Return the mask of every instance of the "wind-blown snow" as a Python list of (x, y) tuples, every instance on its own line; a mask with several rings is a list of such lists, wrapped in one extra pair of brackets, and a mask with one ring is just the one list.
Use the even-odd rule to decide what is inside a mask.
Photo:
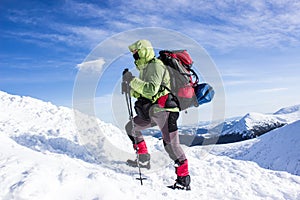
[[(134, 178), (138, 177), (137, 169), (128, 167), (123, 163), (129, 156), (133, 156), (131, 146), (124, 132), (113, 126), (92, 117), (80, 115), (68, 108), (60, 107), (28, 97), (21, 97), (0, 92), (0, 199), (8, 200), (13, 199), (94, 199), (140, 199), (145, 200), (152, 199), (300, 199), (300, 186), (299, 165), (285, 165), (285, 159), (289, 159), (290, 163), (298, 163), (300, 142), (299, 137), (300, 126), (299, 122), (284, 126), (258, 138), (234, 144), (222, 145), (212, 151), (213, 146), (203, 146), (185, 148), (190, 166), (190, 173), (192, 180), (192, 191), (174, 191), (164, 187), (173, 183), (175, 179), (174, 168), (169, 160), (165, 161), (165, 155), (162, 141), (150, 136), (145, 137), (151, 153), (154, 157), (152, 165), (154, 170), (141, 170), (147, 178), (143, 186)], [(274, 159), (273, 155), (278, 154), (282, 157), (273, 164), (274, 170), (266, 169)], [(155, 159), (155, 155), (161, 155), (162, 159), (161, 164)], [(119, 155), (114, 152), (117, 147), (125, 153)], [(280, 148), (275, 148), (276, 144), (281, 144)], [(258, 154), (265, 149), (265, 154)], [(102, 154), (97, 157), (95, 153)], [(89, 144), (91, 148), (86, 148)], [(91, 151), (94, 147), (96, 151)], [(293, 171), (289, 171), (293, 167)]]

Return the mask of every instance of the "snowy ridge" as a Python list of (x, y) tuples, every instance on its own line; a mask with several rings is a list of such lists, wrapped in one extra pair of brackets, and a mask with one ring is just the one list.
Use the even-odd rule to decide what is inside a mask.
[[(135, 154), (115, 154), (114, 149), (120, 149), (132, 152), (132, 148), (124, 132), (113, 126), (92, 117), (79, 114), (68, 108), (58, 107), (48, 103), (28, 97), (21, 97), (0, 92), (0, 199), (6, 200), (17, 199), (35, 200), (46, 199), (62, 199), (66, 200), (81, 199), (93, 200), (100, 199), (108, 200), (113, 199), (131, 200), (138, 199), (148, 200), (159, 199), (171, 199), (176, 200), (189, 199), (300, 199), (300, 181), (298, 159), (300, 142), (298, 133), (300, 128), (299, 121), (272, 131), (276, 136), (272, 134), (266, 134), (261, 137), (239, 143), (225, 145), (185, 147), (186, 154), (189, 160), (192, 190), (188, 192), (184, 191), (174, 191), (164, 187), (173, 183), (175, 179), (174, 168), (169, 159), (164, 161), (166, 157), (162, 141), (149, 135), (145, 137), (153, 160), (152, 164), (153, 170), (142, 170), (143, 175), (148, 178), (142, 187), (135, 179), (138, 175), (137, 169), (127, 167), (123, 161)], [(273, 157), (269, 155), (281, 155), (279, 160), (272, 164)], [(266, 155), (255, 158), (266, 147)], [(277, 143), (282, 145), (280, 149), (273, 148)], [(110, 139), (114, 142), (115, 146), (110, 145)], [(157, 155), (162, 155), (161, 159), (156, 159)], [(287, 158), (290, 164), (286, 165)], [(274, 170), (287, 170), (285, 171), (272, 171)], [(284, 140), (285, 136), (290, 138)], [(262, 159), (266, 163), (261, 163)], [(283, 146), (282, 141), (286, 142)]]
[[(225, 155), (235, 159), (238, 159), (252, 161), (257, 163), (263, 168), (282, 171), (286, 171), (292, 174), (300, 176), (300, 160), (299, 156), (300, 148), (300, 120), (297, 121), (280, 128), (271, 131), (257, 138), (233, 144), (219, 145), (214, 148), (213, 153), (216, 155)], [(226, 152), (223, 150), (226, 149)]]
[(261, 135), (269, 131), (282, 126), (287, 123), (281, 118), (274, 115), (270, 115), (257, 113), (248, 113), (248, 114), (244, 116), (244, 117), (237, 121), (222, 132), (222, 135), (239, 134), (243, 136), (245, 138), (253, 138), (253, 137)]
[[(116, 134), (119, 137), (123, 137), (124, 141), (128, 141), (124, 134), (120, 134), (121, 131), (111, 124), (107, 124), (97, 119), (72, 110), (72, 109), (64, 107), (58, 107), (48, 102), (44, 102), (40, 100), (29, 97), (22, 97), (15, 95), (11, 95), (4, 92), (0, 91), (0, 132), (2, 132), (13, 139), (20, 144), (35, 150), (43, 152), (48, 151), (57, 153), (61, 153), (90, 162), (97, 162), (95, 159), (95, 155), (91, 155), (87, 148), (86, 142), (96, 141), (89, 146), (92, 148), (103, 146), (104, 140), (108, 138), (113, 140)], [(124, 142), (125, 143), (119, 144), (119, 148), (124, 149), (128, 149), (128, 143)], [(99, 157), (104, 156), (102, 155), (103, 148), (98, 149)]]
[(285, 126), (279, 129), (274, 130), (266, 134), (261, 138), (253, 145), (246, 151), (241, 155), (236, 158), (245, 160), (249, 160), (253, 161), (257, 163), (261, 166), (265, 168), (275, 170), (286, 171), (296, 175), (300, 175), (300, 159), (299, 155), (300, 149), (299, 140), (300, 142), (300, 136), (299, 132), (300, 128), (300, 120)]
[(289, 114), (298, 113), (299, 115), (300, 109), (300, 104), (298, 105), (292, 106), (284, 108), (281, 109), (274, 113), (275, 115), (284, 114)]

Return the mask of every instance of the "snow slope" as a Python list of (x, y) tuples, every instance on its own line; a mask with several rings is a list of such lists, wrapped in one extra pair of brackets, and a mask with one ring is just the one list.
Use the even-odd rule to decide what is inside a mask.
[[(153, 156), (152, 169), (142, 171), (147, 178), (143, 186), (135, 179), (138, 175), (136, 169), (127, 167), (124, 162), (129, 156), (133, 156), (130, 144), (123, 132), (115, 127), (88, 116), (80, 116), (78, 121), (77, 113), (68, 108), (60, 107), (28, 97), (21, 97), (0, 92), (0, 199), (8, 200), (13, 199), (73, 199), (141, 199), (145, 200), (150, 199), (300, 199), (300, 176), (283, 171), (276, 171), (267, 169), (252, 161), (251, 153), (247, 160), (244, 154), (240, 154), (240, 158), (232, 156), (232, 150), (253, 152), (260, 151), (258, 147), (254, 148), (255, 144), (260, 144), (268, 145), (268, 138), (263, 137), (259, 139), (249, 140), (239, 144), (222, 145), (224, 155), (218, 155), (211, 150), (217, 146), (193, 147), (185, 148), (190, 166), (190, 173), (192, 178), (191, 191), (174, 191), (164, 187), (173, 183), (175, 178), (174, 168), (164, 152), (162, 142), (156, 138), (149, 136), (145, 138)], [(273, 138), (275, 143), (276, 138), (282, 139), (286, 131), (299, 130), (299, 123), (293, 127), (277, 133), (278, 137)], [(286, 141), (286, 149), (293, 141), (295, 146), (300, 146), (298, 138)], [(270, 148), (268, 153), (273, 154), (274, 149)], [(300, 152), (297, 148), (288, 151)], [(115, 145), (107, 144), (113, 141)], [(288, 135), (294, 138), (295, 135)]]
[(268, 133), (263, 137), (259, 139), (257, 143), (256, 143), (243, 154), (238, 157), (236, 157), (245, 160), (249, 160), (253, 161), (257, 163), (261, 166), (265, 168), (276, 170), (286, 171), (296, 175), (300, 176), (300, 121), (297, 121), (284, 127), (273, 131)]
[(300, 120), (292, 123), (285, 126), (269, 132), (262, 136), (252, 140), (235, 144), (220, 145), (215, 147), (213, 151), (215, 155), (225, 155), (235, 159), (246, 160), (255, 162), (259, 164), (263, 168), (282, 171), (286, 171), (292, 174), (300, 176)]
[(121, 139), (125, 142), (118, 144), (118, 148), (127, 151), (130, 144), (126, 135), (117, 128), (110, 124), (105, 123), (96, 118), (88, 116), (65, 107), (58, 107), (48, 102), (44, 102), (40, 100), (29, 97), (22, 97), (15, 95), (11, 95), (0, 91), (0, 132), (5, 132), (5, 134), (14, 139), (17, 143), (35, 150), (43, 152), (48, 151), (57, 153), (61, 153), (90, 162), (99, 162), (100, 159), (104, 160), (107, 159), (107, 154), (104, 153), (105, 145), (109, 146), (112, 141)]

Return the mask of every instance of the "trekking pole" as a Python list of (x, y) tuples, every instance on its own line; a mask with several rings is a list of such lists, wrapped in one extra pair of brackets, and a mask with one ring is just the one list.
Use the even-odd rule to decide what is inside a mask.
[[(128, 110), (129, 115), (129, 119), (131, 123), (132, 127), (132, 132), (134, 129), (133, 112), (131, 99), (130, 92), (130, 87), (128, 82), (123, 80), (122, 85), (122, 94), (126, 93), (125, 94), (125, 97)], [(135, 139), (134, 138), (135, 150), (136, 154), (137, 164), (139, 171), (139, 178), (135, 178), (138, 180), (140, 180), (141, 185), (143, 185), (143, 180), (146, 180), (146, 178), (142, 178), (142, 176), (139, 161), (139, 156), (137, 147), (137, 143)]]

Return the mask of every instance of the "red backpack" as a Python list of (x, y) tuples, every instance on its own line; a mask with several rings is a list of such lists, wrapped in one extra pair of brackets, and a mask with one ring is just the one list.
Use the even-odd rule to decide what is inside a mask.
[(198, 106), (197, 99), (195, 93), (194, 87), (198, 85), (199, 80), (197, 75), (192, 68), (193, 61), (192, 59), (186, 50), (175, 50), (171, 51), (167, 50), (163, 50), (159, 52), (159, 59), (166, 65), (170, 75), (171, 89), (164, 86), (175, 98), (179, 106), (180, 110), (184, 110), (192, 106)]

